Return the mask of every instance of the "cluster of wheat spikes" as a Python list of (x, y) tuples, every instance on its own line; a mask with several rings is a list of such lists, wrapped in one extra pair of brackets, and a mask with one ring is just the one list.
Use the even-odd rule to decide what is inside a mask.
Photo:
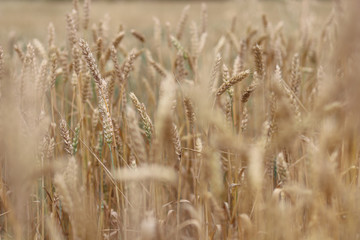
[[(283, 29), (283, 23), (274, 25), (262, 14), (262, 26), (250, 26), (244, 34), (238, 33), (235, 23), (221, 35), (213, 34), (207, 23), (207, 5), (201, 5), (200, 22), (188, 22), (190, 5), (184, 8), (176, 28), (155, 18), (153, 35), (146, 35), (134, 29), (128, 30), (121, 25), (117, 34), (109, 38), (107, 20), (92, 24), (90, 17), (90, 0), (84, 0), (83, 8), (74, 0), (73, 9), (66, 15), (67, 41), (63, 43), (56, 42), (54, 25), (50, 23), (48, 29), (48, 41), (44, 43), (36, 39), (28, 43), (19, 42), (12, 48), (0, 48), (1, 107), (0, 174), (0, 233), (1, 239), (209, 239), (360, 239), (359, 118), (360, 85), (359, 80), (360, 20), (356, 11), (360, 6), (334, 1), (334, 9), (322, 29), (313, 29), (304, 16), (297, 38), (291, 38)], [(128, 39), (131, 44), (125, 45), (123, 39)]]

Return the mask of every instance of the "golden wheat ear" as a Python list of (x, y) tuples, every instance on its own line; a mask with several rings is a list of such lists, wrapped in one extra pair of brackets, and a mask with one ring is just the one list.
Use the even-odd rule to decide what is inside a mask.
[(248, 77), (250, 73), (250, 70), (246, 70), (235, 76), (230, 79), (222, 84), (218, 89), (216, 92), (216, 96), (218, 97), (220, 96), (228, 89), (232, 86)]
[(176, 34), (176, 38), (180, 40), (182, 37), (184, 30), (188, 17), (188, 12), (190, 8), (190, 5), (186, 5), (188, 6), (185, 6), (182, 12), (179, 20), (177, 25)]
[(74, 155), (73, 154), (73, 148), (69, 132), (66, 121), (63, 118), (60, 122), (59, 126), (60, 134), (63, 140), (64, 148), (65, 152), (70, 156)]

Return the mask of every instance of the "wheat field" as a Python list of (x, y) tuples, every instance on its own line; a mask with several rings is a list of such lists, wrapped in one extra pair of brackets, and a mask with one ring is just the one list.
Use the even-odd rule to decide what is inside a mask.
[(58, 240), (67, 239), (182, 240), (193, 239), (286, 240), (360, 239), (360, 211), (359, 146), (360, 114), (358, 103), (360, 99), (360, 17), (357, 12), (360, 7), (359, 1), (253, 1), (155, 3), (151, 2), (111, 3), (74, 0), (68, 3), (24, 2), (1, 2), (0, 8), (0, 97), (0, 239), (41, 239)]

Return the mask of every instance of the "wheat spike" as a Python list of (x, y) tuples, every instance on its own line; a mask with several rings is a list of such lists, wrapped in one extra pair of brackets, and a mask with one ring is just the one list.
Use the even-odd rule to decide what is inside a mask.
[(140, 132), (140, 130), (138, 126), (138, 122), (136, 118), (135, 113), (133, 109), (129, 107), (127, 107), (127, 111), (126, 111), (129, 130), (129, 131), (131, 138), (131, 143), (132, 149), (136, 154), (139, 163), (146, 163), (147, 161), (147, 155), (145, 149), (145, 144)]
[(77, 44), (77, 33), (76, 28), (72, 14), (67, 14), (66, 16), (67, 24), (68, 38), (71, 45), (72, 46), (76, 46)]
[(48, 45), (49, 49), (53, 48), (55, 45), (55, 28), (52, 22), (50, 22), (48, 26)]
[(131, 29), (130, 31), (133, 36), (142, 43), (145, 43), (145, 39), (144, 35), (140, 33), (134, 29)]
[(265, 70), (264, 69), (263, 55), (262, 50), (259, 45), (256, 44), (253, 48), (253, 52), (255, 60), (255, 71), (256, 71), (259, 78), (261, 80), (263, 79)]
[(251, 94), (252, 94), (253, 90), (254, 92), (259, 83), (258, 84), (258, 80), (256, 75), (256, 73), (253, 81), (247, 89), (245, 90), (244, 91), (241, 98), (242, 103), (246, 103), (249, 99)]
[(299, 61), (299, 55), (297, 54), (295, 54), (292, 61), (291, 70), (291, 80), (290, 80), (292, 91), (298, 96), (299, 96), (299, 92), (300, 78)]
[(246, 70), (233, 77), (228, 81), (224, 82), (218, 89), (216, 92), (216, 96), (218, 97), (220, 96), (227, 90), (232, 86), (248, 77), (250, 73), (250, 70)]
[(180, 17), (177, 27), (176, 32), (176, 38), (179, 40), (181, 40), (186, 23), (188, 16), (188, 12), (190, 8), (190, 5), (186, 5), (183, 10)]
[(72, 156), (73, 152), (73, 148), (69, 132), (66, 121), (63, 118), (60, 122), (60, 134), (63, 140), (64, 144), (64, 149), (67, 153), (68, 155)]

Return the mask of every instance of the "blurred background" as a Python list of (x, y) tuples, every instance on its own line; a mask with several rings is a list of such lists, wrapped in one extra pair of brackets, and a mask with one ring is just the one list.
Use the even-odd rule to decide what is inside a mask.
[[(315, 17), (307, 20), (316, 26), (322, 26), (324, 18), (326, 18), (331, 11), (333, 1), (323, 0), (310, 0), (306, 1), (290, 0), (230, 0), (210, 1), (190, 0), (192, 1), (176, 0), (144, 0), (140, 1), (134, 0), (92, 0), (91, 15), (91, 25), (106, 17), (111, 26), (122, 24), (128, 29), (135, 28), (141, 31), (145, 34), (151, 32), (153, 27), (153, 17), (157, 17), (163, 26), (167, 21), (173, 26), (175, 26), (185, 5), (190, 4), (191, 6), (189, 13), (191, 19), (197, 19), (200, 11), (202, 2), (208, 2), (209, 23), (213, 32), (223, 32), (224, 25), (230, 27), (232, 19), (236, 16), (237, 20), (243, 26), (247, 26), (255, 23), (261, 25), (261, 15), (252, 14), (255, 12), (266, 13), (269, 20), (275, 24), (283, 21), (283, 26), (287, 32), (291, 33), (299, 25), (302, 13), (301, 9), (307, 9), (307, 15), (312, 15)], [(72, 0), (0, 0), (0, 22), (4, 24), (0, 29), (0, 41), (10, 38), (21, 38), (25, 41), (36, 37), (40, 40), (46, 39), (48, 22), (53, 22), (57, 33), (57, 37), (61, 42), (65, 37), (66, 30), (65, 25), (65, 16), (72, 8)], [(245, 28), (239, 28), (239, 32), (245, 32)], [(110, 34), (117, 29), (109, 29)], [(79, 1), (82, 9), (83, 0)], [(306, 8), (302, 5), (308, 5)]]
[[(217, 1), (220, 2), (231, 1), (235, 1), (233, 0), (94, 0), (91, 2), (132, 2), (136, 1), (149, 2), (198, 2), (196, 1), (205, 2), (213, 2)], [(0, 0), (0, 2), (6, 2), (4, 1), (12, 2), (16, 1), (27, 2), (33, 2), (37, 1), (48, 2), (70, 2), (73, 0)], [(280, 2), (299, 1), (304, 1), (302, 0), (259, 0), (262, 1), (268, 1), (273, 2), (275, 1)], [(334, 0), (315, 0), (318, 1), (323, 1), (327, 2), (332, 1)], [(245, 0), (241, 0), (245, 2), (247, 1)]]

